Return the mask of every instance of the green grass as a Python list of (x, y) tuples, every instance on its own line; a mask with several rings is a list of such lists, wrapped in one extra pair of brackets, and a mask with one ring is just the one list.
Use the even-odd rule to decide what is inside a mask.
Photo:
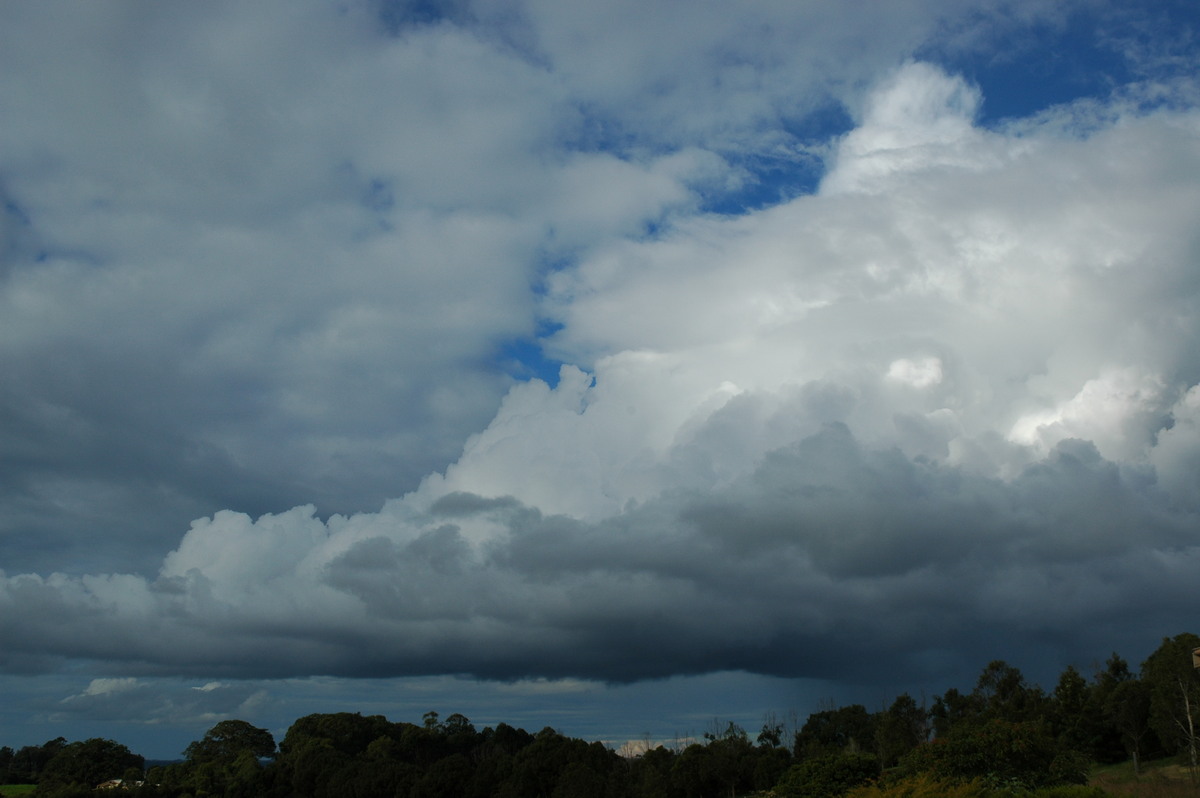
[(1132, 763), (1128, 762), (1097, 767), (1092, 773), (1089, 784), (1096, 786), (1115, 796), (1130, 796), (1134, 798), (1200, 798), (1200, 789), (1186, 766), (1180, 764), (1178, 759), (1172, 758), (1142, 763), (1140, 775), (1135, 776)]
[(30, 795), (34, 790), (37, 785), (29, 784), (12, 784), (8, 785), (0, 785), (0, 796), (4, 796), (4, 798), (9, 798), (9, 796), (21, 796)]

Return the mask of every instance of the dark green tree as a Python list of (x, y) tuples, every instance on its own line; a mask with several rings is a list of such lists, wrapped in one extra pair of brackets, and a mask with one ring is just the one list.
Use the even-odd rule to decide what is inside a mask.
[(1094, 680), (1098, 689), (1105, 691), (1119, 684), (1136, 678), (1125, 659), (1114, 651), (1105, 662), (1105, 667), (1097, 673)]
[[(1120, 685), (1137, 679), (1125, 660), (1114, 652), (1105, 662), (1104, 667), (1094, 674), (1090, 690), (1089, 713), (1099, 720), (1095, 728), (1095, 735), (1091, 743), (1091, 754), (1096, 761), (1104, 763), (1120, 762), (1130, 756), (1123, 733), (1116, 727), (1110, 700), (1113, 691)], [(1141, 750), (1146, 754), (1158, 744), (1151, 733), (1143, 739)]]
[(782, 737), (783, 735), (784, 725), (776, 719), (772, 712), (764, 721), (763, 725), (756, 739), (757, 745), (762, 748), (779, 748), (783, 743)]
[(790, 752), (786, 747), (768, 748), (760, 748), (754, 753), (752, 776), (752, 785), (755, 790), (762, 791), (768, 790), (777, 784), (793, 763), (793, 759)]
[(780, 798), (838, 798), (853, 788), (870, 782), (878, 777), (880, 772), (878, 759), (873, 755), (862, 753), (847, 753), (843, 752), (811, 758), (792, 766), (774, 790), (774, 794)]
[(271, 777), (261, 760), (273, 758), (277, 752), (274, 737), (266, 730), (255, 727), (245, 721), (232, 719), (218, 722), (200, 739), (189, 744), (184, 751), (186, 761), (168, 768), (166, 780), (176, 788), (196, 794), (222, 795), (231, 798), (247, 798), (265, 793)]
[(958, 725), (947, 734), (914, 749), (901, 759), (898, 770), (905, 775), (925, 774), (938, 781), (963, 783), (979, 779), (991, 789), (1030, 790), (1061, 784), (1085, 783), (1089, 764), (1085, 756), (1064, 747), (1045, 729), (1045, 724), (1039, 721), (1013, 722), (997, 718), (981, 722)]
[(573, 760), (567, 763), (556, 782), (552, 798), (605, 798), (608, 790), (608, 769), (598, 770), (586, 761)]
[(479, 744), (480, 738), (474, 726), (466, 716), (459, 713), (455, 713), (448, 716), (442, 726), (446, 745), (449, 751), (460, 753), (473, 748)]
[(740, 790), (750, 788), (753, 784), (753, 777), (756, 752), (743, 728), (730, 721), (723, 733), (718, 736), (713, 735), (705, 749), (709, 758), (709, 768), (714, 779), (721, 785), (723, 793), (732, 797)]
[(1045, 718), (1047, 710), (1046, 698), (1040, 688), (1028, 685), (1019, 669), (1001, 660), (994, 660), (984, 667), (972, 695), (978, 700), (982, 717), (989, 719), (998, 719), (1016, 723)]
[(1074, 666), (1068, 666), (1061, 674), (1049, 701), (1048, 719), (1051, 731), (1066, 747), (1083, 752), (1090, 752), (1103, 720), (1103, 714), (1093, 710), (1092, 689), (1086, 680)]
[(339, 786), (343, 777), (353, 773), (354, 757), (337, 747), (327, 738), (310, 737), (303, 740), (298, 740), (277, 758), (278, 775), (289, 794), (311, 798), (323, 798), (341, 793)]
[(336, 749), (352, 756), (363, 752), (370, 744), (381, 736), (400, 737), (405, 728), (417, 728), (410, 724), (393, 724), (381, 715), (364, 716), (359, 713), (340, 712), (336, 713), (317, 713), (298, 718), (290, 727), (279, 747), (280, 756), (288, 755), (289, 751), (305, 741), (313, 739), (327, 740)]
[(370, 796), (410, 795), (423, 774), (417, 766), (406, 760), (403, 749), (393, 737), (381, 736), (369, 744), (366, 749), (342, 765), (347, 781), (342, 784), (343, 788), (357, 795)]
[(875, 743), (875, 719), (860, 703), (834, 709), (812, 713), (796, 735), (794, 753), (797, 759), (820, 757), (830, 754), (863, 752), (872, 750)]
[(231, 719), (219, 722), (208, 731), (201, 740), (190, 743), (183, 753), (192, 762), (214, 762), (224, 764), (231, 764), (245, 752), (249, 752), (253, 757), (260, 759), (273, 757), (276, 752), (276, 743), (269, 731), (255, 727), (242, 720)]
[(875, 738), (880, 760), (883, 767), (893, 767), (902, 756), (925, 741), (928, 735), (929, 718), (927, 712), (911, 697), (906, 693), (897, 697), (889, 709), (877, 716)]
[[(566, 737), (548, 727), (537, 734), (533, 742), (516, 753), (513, 758), (511, 774), (503, 783), (497, 794), (500, 798), (525, 798), (529, 796), (540, 796), (547, 798), (565, 794), (567, 787), (559, 787), (564, 778), (569, 778), (577, 788), (592, 790), (598, 784), (603, 784), (606, 791), (614, 769), (623, 765), (616, 754), (598, 743), (588, 744), (582, 740)], [(622, 794), (614, 787), (614, 795)], [(580, 767), (568, 767), (577, 763)]]
[(224, 784), (224, 797), (229, 798), (257, 798), (267, 793), (268, 777), (262, 761), (250, 749), (243, 749), (233, 761), (224, 766), (223, 780)]
[(501, 794), (502, 789), (512, 778), (516, 755), (533, 743), (535, 738), (525, 730), (516, 728), (502, 722), (494, 728), (489, 727), (480, 732), (475, 746), (469, 755), (476, 764), (471, 783), (468, 787), (468, 798), (491, 798)]
[(1133, 764), (1135, 775), (1140, 775), (1140, 764), (1145, 743), (1151, 734), (1150, 723), (1151, 691), (1146, 683), (1139, 680), (1130, 679), (1119, 683), (1109, 692), (1104, 707), (1104, 713), (1110, 725), (1118, 731), (1126, 751)]
[(535, 737), (523, 729), (516, 728), (506, 723), (501, 722), (493, 729), (489, 728), (482, 734), (483, 744), (486, 748), (503, 752), (511, 756), (517, 753), (534, 742)]
[(717, 796), (721, 794), (722, 785), (715, 771), (711, 755), (706, 746), (699, 743), (693, 743), (685, 748), (672, 762), (671, 771), (672, 783), (688, 798), (702, 798), (702, 796)]
[(1197, 735), (1200, 728), (1200, 677), (1192, 663), (1192, 651), (1200, 646), (1200, 637), (1190, 633), (1184, 633), (1171, 638), (1165, 638), (1159, 648), (1149, 656), (1142, 666), (1141, 677), (1150, 689), (1150, 725), (1169, 752), (1185, 754), (1190, 767), (1195, 771), (1197, 766)]
[(467, 788), (472, 779), (474, 769), (468, 759), (462, 754), (456, 753), (438, 760), (428, 767), (410, 792), (411, 798), (462, 798), (467, 792)]
[(979, 721), (983, 715), (983, 701), (974, 694), (964, 694), (956, 688), (950, 688), (943, 694), (935, 697), (929, 714), (935, 738), (944, 737), (960, 725)]
[(682, 789), (675, 784), (672, 775), (672, 767), (677, 757), (674, 752), (660, 745), (646, 751), (631, 763), (630, 783), (633, 794), (642, 798), (680, 798), (683, 794)]
[(23, 746), (14, 753), (10, 769), (10, 775), (14, 782), (29, 783), (36, 783), (39, 779), (41, 772), (52, 758), (67, 745), (67, 740), (62, 737), (58, 737), (38, 746)]
[(0, 748), (0, 783), (5, 784), (12, 783), (10, 772), (15, 753), (11, 747), (4, 746)]
[(127, 770), (134, 769), (140, 774), (144, 766), (144, 758), (131, 752), (126, 746), (111, 740), (100, 738), (92, 738), (81, 742), (73, 742), (63, 746), (45, 766), (39, 777), (39, 790), (44, 792), (70, 785), (81, 785), (91, 789), (103, 782), (123, 778)]

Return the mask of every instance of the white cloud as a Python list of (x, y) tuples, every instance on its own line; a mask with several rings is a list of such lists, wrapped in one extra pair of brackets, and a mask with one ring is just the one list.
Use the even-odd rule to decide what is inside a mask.
[[(833, 102), (857, 103), (862, 86), (904, 59), (931, 36), (967, 28), (978, 30), (1020, 19), (1054, 18), (1063, 12), (1060, 4), (1037, 1), (974, 4), (969, 10), (951, 3), (907, 0), (885, 4), (797, 2), (766, 2), (731, 10), (716, 1), (640, 3), (624, 0), (599, 6), (532, 0), (518, 5), (529, 26), (525, 45), (534, 58), (551, 65), (573, 93), (611, 129), (602, 131), (618, 143), (625, 137), (684, 145), (700, 143), (722, 152), (795, 153), (795, 142), (780, 129)], [(863, 15), (869, 13), (871, 25), (863, 25)]]
[(201, 686), (190, 686), (176, 679), (140, 678), (94, 678), (83, 692), (66, 697), (51, 707), (39, 707), (50, 723), (110, 723), (116, 720), (127, 725), (152, 727), (177, 726), (189, 727), (194, 733), (219, 719), (242, 715), (254, 715), (269, 708), (270, 698), (268, 692), (252, 683), (226, 684), (211, 682)]
[(970, 86), (961, 78), (949, 76), (932, 65), (917, 62), (906, 64), (871, 96), (861, 125), (846, 136), (839, 146), (835, 169), (822, 181), (822, 192), (829, 194), (851, 191), (868, 192), (883, 190), (895, 184), (897, 174), (939, 167), (979, 169), (989, 166), (987, 136), (972, 125), (981, 100), (978, 90)]
[(900, 358), (888, 365), (887, 378), (919, 389), (936, 385), (942, 381), (942, 365), (940, 359), (933, 357), (927, 357), (918, 359)]
[(81, 695), (86, 696), (91, 696), (125, 692), (135, 689), (140, 684), (137, 679), (129, 677), (123, 678), (109, 678), (93, 679)]
[(1195, 488), (1200, 481), (1200, 385), (1192, 385), (1171, 409), (1171, 426), (1158, 431), (1155, 445), (1150, 454), (1150, 459), (1155, 466), (1161, 482), (1176, 502), (1193, 510), (1200, 509), (1200, 496)]
[(1077, 394), (1054, 408), (1024, 415), (1017, 420), (1009, 434), (1010, 438), (1024, 445), (1038, 447), (1044, 452), (1065, 438), (1078, 438), (1095, 442), (1102, 454), (1114, 460), (1137, 460), (1144, 456), (1156, 436), (1168, 424), (1163, 399), (1164, 381), (1156, 375), (1140, 374), (1131, 367), (1120, 371), (1108, 372), (1086, 382)]

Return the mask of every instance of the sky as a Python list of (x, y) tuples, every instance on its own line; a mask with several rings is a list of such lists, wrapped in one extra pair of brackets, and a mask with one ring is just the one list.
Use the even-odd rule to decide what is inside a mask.
[(1137, 665), (1167, 636), (1194, 630), (1200, 595), (1200, 42), (1194, 4), (1169, 0), (738, 0), (412, 0), (170, 2), (0, 3), (0, 693), (0, 746), (107, 736), (150, 758), (173, 758), (220, 719), (241, 718), (281, 736), (296, 717), (352, 710), (417, 723), (428, 710), (606, 741), (687, 739), (730, 720), (756, 733), (768, 711), (795, 724), (818, 709), (970, 688), (986, 662), (1002, 658), (1048, 689), (1067, 664), (1089, 673), (1114, 651)]

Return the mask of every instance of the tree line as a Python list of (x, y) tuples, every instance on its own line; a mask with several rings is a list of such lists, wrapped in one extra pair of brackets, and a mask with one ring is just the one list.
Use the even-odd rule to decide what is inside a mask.
[(116, 741), (96, 738), (72, 743), (60, 737), (39, 746), (0, 749), (0, 783), (34, 783), (34, 795), (55, 798), (92, 795), (98, 785), (120, 779), (119, 787), (135, 795), (174, 798), (209, 796), (287, 798), (714, 798), (770, 791), (776, 798), (878, 798), (889, 795), (1017, 795), (1095, 795), (1082, 787), (1093, 764), (1132, 760), (1135, 770), (1145, 759), (1177, 756), (1195, 771), (1200, 720), (1200, 678), (1191, 661), (1200, 637), (1185, 633), (1165, 640), (1135, 671), (1115, 652), (1090, 678), (1068, 666), (1050, 692), (1028, 682), (1017, 668), (999, 659), (986, 665), (968, 693), (951, 688), (927, 703), (904, 693), (878, 712), (857, 704), (814, 711), (799, 728), (789, 728), (769, 714), (755, 737), (733, 722), (710, 730), (699, 740), (644, 747), (636, 756), (623, 756), (599, 743), (568, 737), (548, 727), (534, 734), (504, 723), (479, 730), (462, 714), (427, 713), (418, 724), (346, 712), (307, 715), (295, 721), (278, 744), (269, 732), (240, 720), (223, 720), (183, 751), (183, 761), (146, 770), (144, 759)]

